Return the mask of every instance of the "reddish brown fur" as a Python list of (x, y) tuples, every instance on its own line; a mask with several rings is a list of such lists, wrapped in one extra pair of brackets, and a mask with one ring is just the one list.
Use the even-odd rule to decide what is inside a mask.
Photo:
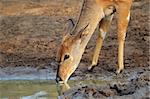
[[(89, 31), (87, 30), (95, 29), (98, 22), (95, 21), (97, 17), (91, 14), (86, 10), (92, 11), (95, 15), (99, 15), (95, 12), (95, 14), (93, 9), (98, 8), (92, 3), (95, 2), (94, 0), (85, 0), (86, 3), (88, 8), (84, 8), (79, 19), (79, 25), (78, 23), (74, 31), (79, 31), (80, 28), (84, 26), (81, 26), (88, 22), (85, 21), (89, 21), (89, 23), (96, 22), (96, 25), (95, 23), (93, 27), (91, 23), (84, 32), (88, 32), (86, 33), (88, 34), (83, 37), (77, 36), (66, 36), (61, 45), (58, 53), (59, 55), (59, 59), (61, 60), (59, 70), (59, 75), (64, 82), (67, 82), (68, 78), (75, 70), (76, 66), (80, 61), (83, 53), (88, 42), (90, 38), (93, 33), (93, 30), (92, 33)], [(124, 43), (126, 34), (126, 33), (128, 22), (129, 21), (128, 18), (130, 13), (131, 3), (132, 5), (132, 0), (96, 0), (97, 6), (98, 4), (100, 9), (98, 9), (96, 10), (100, 12), (101, 10), (101, 16), (100, 14), (101, 19), (107, 17), (106, 13), (107, 13), (108, 8), (111, 6), (115, 7), (118, 17), (117, 22), (118, 20), (118, 27), (117, 31), (118, 37), (119, 46), (118, 51), (118, 68), (117, 73), (120, 73), (121, 69), (122, 71), (124, 67), (123, 62)], [(103, 32), (107, 32), (111, 21), (110, 19), (108, 20), (106, 19), (100, 23), (100, 28)], [(102, 42), (104, 38), (105, 37), (100, 36), (97, 41), (97, 47), (95, 47), (101, 49)], [(95, 63), (91, 65), (96, 65), (98, 56), (96, 54), (100, 52), (97, 50), (95, 51), (96, 63)], [(64, 62), (64, 56), (68, 53), (70, 57), (66, 60)], [(88, 16), (90, 17), (92, 18), (88, 18)], [(83, 44), (80, 43), (83, 42)], [(88, 14), (90, 15), (85, 15)], [(91, 7), (90, 5), (91, 3)], [(85, 14), (84, 12), (85, 10)]]

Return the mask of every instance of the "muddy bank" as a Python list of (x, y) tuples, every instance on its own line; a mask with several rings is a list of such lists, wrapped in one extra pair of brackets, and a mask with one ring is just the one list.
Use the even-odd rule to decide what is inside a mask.
[[(129, 79), (124, 80), (118, 79), (100, 80), (94, 80), (90, 82), (90, 80), (87, 84), (82, 82), (81, 82), (76, 85), (77, 86), (72, 88), (70, 92), (70, 90), (65, 92), (61, 95), (61, 97), (69, 99), (136, 99), (149, 99), (150, 93), (149, 94), (149, 89), (150, 87), (148, 86), (149, 84), (149, 75), (148, 77), (149, 72), (144, 72), (146, 73), (142, 74), (135, 78), (129, 80)], [(149, 87), (144, 87), (147, 86)]]
[[(35, 79), (40, 80), (54, 80), (58, 64), (55, 59), (56, 59), (56, 53), (61, 41), (65, 22), (68, 18), (72, 18), (76, 21), (78, 16), (81, 5), (82, 0), (72, 0), (71, 2), (68, 0), (28, 0), (24, 1), (16, 0), (2, 0), (0, 3), (0, 80), (19, 80), (17, 79), (31, 80)], [(72, 98), (79, 97), (76, 99), (96, 98), (100, 97), (104, 98), (108, 97), (117, 98), (119, 99), (120, 97), (125, 98), (127, 97), (132, 99), (136, 97), (143, 98), (149, 97), (149, 80), (147, 76), (149, 76), (149, 23), (149, 0), (139, 1), (141, 0), (135, 0), (131, 12), (131, 19), (127, 33), (126, 39), (125, 50), (125, 71), (121, 75), (117, 75), (114, 73), (117, 63), (117, 48), (116, 21), (116, 17), (115, 17), (110, 30), (107, 34), (104, 43), (99, 60), (98, 66), (94, 68), (93, 72), (88, 72), (87, 69), (91, 62), (93, 52), (95, 45), (95, 40), (97, 37), (98, 31), (96, 30), (89, 43), (86, 49), (81, 62), (78, 68), (72, 76), (71, 80), (75, 81), (82, 80), (90, 80), (92, 81), (96, 79), (109, 82), (109, 83), (95, 86), (96, 81), (91, 84), (83, 84), (80, 81), (75, 84), (77, 88), (72, 87), (68, 92), (64, 92), (65, 97)], [(142, 75), (146, 75), (146, 78), (143, 77)], [(113, 81), (115, 79), (114, 83), (109, 81)]]

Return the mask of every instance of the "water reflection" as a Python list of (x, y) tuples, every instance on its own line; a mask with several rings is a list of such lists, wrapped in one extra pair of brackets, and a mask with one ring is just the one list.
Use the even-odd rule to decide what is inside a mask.
[(24, 96), (20, 98), (23, 99), (38, 99), (40, 96), (40, 99), (42, 98), (43, 99), (47, 99), (47, 95), (48, 93), (44, 91), (39, 91), (41, 92), (38, 92), (34, 94), (29, 96)]
[(58, 95), (58, 99), (64, 99), (65, 98), (64, 93), (65, 92), (69, 90), (70, 88), (69, 84), (65, 83), (67, 84), (57, 84), (57, 89)]
[(94, 84), (95, 86), (98, 85), (103, 85), (107, 84), (106, 81), (92, 80), (83, 81), (77, 80), (78, 81), (72, 80), (71, 81), (70, 79), (69, 84), (56, 84), (56, 82), (54, 80), (50, 81), (35, 81), (31, 80), (33, 81), (0, 81), (0, 99), (64, 99), (66, 98), (64, 94), (65, 92), (65, 94), (69, 92), (74, 90), (74, 89), (83, 85), (87, 85)]
[(43, 82), (39, 81), (0, 81), (0, 99), (57, 99), (58, 95), (57, 86), (55, 82), (56, 81), (41, 81)]
[(70, 88), (71, 87), (67, 84), (56, 84), (56, 82), (54, 81), (0, 81), (0, 99), (65, 99), (63, 98), (64, 96), (64, 92), (68, 91)]

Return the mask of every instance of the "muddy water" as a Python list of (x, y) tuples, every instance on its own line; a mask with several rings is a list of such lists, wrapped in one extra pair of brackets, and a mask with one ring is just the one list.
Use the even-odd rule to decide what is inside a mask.
[(1, 81), (0, 84), (0, 99), (47, 99), (51, 98), (53, 99), (57, 99), (58, 93), (57, 93), (55, 81), (42, 81), (44, 82), (38, 81)]
[(139, 80), (136, 79), (136, 83), (135, 84), (135, 80), (130, 81), (133, 83), (128, 82), (128, 80), (116, 79), (108, 79), (106, 80), (69, 80), (68, 84), (55, 84), (57, 83), (53, 80), (22, 80), (0, 81), (0, 99), (111, 99), (136, 99), (134, 98), (141, 99), (147, 99), (149, 96), (149, 87), (143, 87), (136, 90), (139, 85), (140, 85)]
[(106, 81), (96, 81), (92, 80), (94, 81), (89, 80), (85, 81), (75, 81), (73, 80), (69, 81), (69, 83), (65, 85), (61, 84), (63, 85), (55, 84), (57, 83), (53, 80), (45, 81), (22, 81), (24, 80), (20, 81), (19, 80), (17, 81), (0, 81), (0, 99), (54, 99), (61, 98), (64, 92), (75, 88), (75, 86), (76, 84), (76, 87), (80, 87), (81, 83), (83, 85), (93, 84), (97, 85), (101, 85), (103, 86), (108, 83), (104, 82)]

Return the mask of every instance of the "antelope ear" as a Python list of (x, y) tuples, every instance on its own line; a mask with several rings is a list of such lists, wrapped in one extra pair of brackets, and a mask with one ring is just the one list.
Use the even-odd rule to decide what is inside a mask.
[(65, 25), (64, 29), (63, 40), (65, 40), (69, 35), (70, 37), (71, 30), (73, 29), (75, 25), (73, 19), (68, 19)]

